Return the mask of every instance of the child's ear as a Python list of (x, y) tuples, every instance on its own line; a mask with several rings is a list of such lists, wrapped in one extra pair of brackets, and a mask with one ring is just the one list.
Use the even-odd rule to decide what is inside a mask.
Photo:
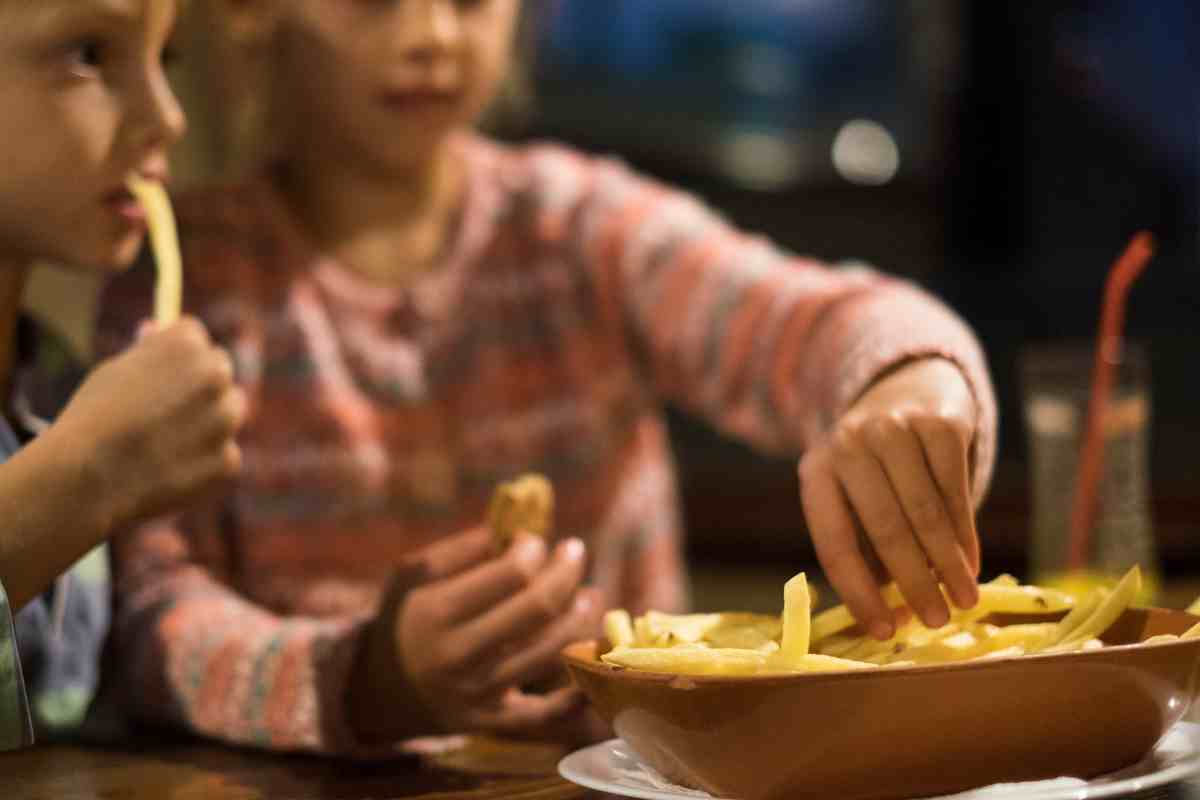
[(230, 39), (240, 45), (259, 45), (269, 40), (279, 15), (279, 0), (215, 0), (214, 5)]

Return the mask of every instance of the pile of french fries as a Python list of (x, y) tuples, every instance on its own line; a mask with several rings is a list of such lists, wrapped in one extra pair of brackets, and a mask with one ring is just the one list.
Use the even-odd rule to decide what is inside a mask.
[[(607, 612), (604, 623), (611, 650), (600, 657), (609, 665), (646, 671), (696, 675), (743, 675), (840, 671), (924, 665), (1095, 649), (1105, 646), (1100, 638), (1131, 604), (1141, 586), (1141, 572), (1135, 565), (1112, 589), (1097, 588), (1078, 599), (1062, 591), (1021, 584), (1006, 574), (980, 586), (980, 601), (970, 610), (953, 609), (948, 625), (930, 630), (915, 618), (901, 626), (892, 638), (883, 642), (856, 632), (856, 621), (843, 604), (813, 616), (807, 578), (803, 572), (785, 583), (782, 617), (744, 613), (720, 613), (673, 615), (653, 611), (634, 619), (624, 609)], [(1060, 620), (998, 626), (986, 621), (991, 615), (1057, 615), (1067, 612)], [(1200, 622), (1181, 636), (1167, 635), (1151, 637), (1143, 643), (1152, 644), (1184, 638), (1200, 638)], [(905, 604), (895, 584), (884, 587), (884, 600), (895, 609)]]

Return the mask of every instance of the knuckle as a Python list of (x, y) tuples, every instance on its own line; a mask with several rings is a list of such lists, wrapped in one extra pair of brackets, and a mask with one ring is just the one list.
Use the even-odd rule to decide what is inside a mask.
[(861, 449), (866, 435), (867, 420), (859, 417), (845, 420), (838, 424), (833, 435), (833, 443), (836, 451), (856, 451)]
[(223, 448), (221, 468), (221, 477), (228, 479), (234, 478), (241, 472), (243, 464), (243, 454), (239, 445), (234, 442), (227, 442)]
[(191, 346), (207, 346), (210, 341), (208, 332), (204, 325), (194, 317), (188, 316), (179, 320), (177, 324), (181, 341)]
[(873, 417), (864, 424), (863, 434), (865, 439), (876, 446), (889, 444), (898, 438), (903, 432), (906, 426), (902, 415), (898, 411), (887, 414), (883, 414)]
[(246, 410), (246, 398), (240, 390), (232, 389), (226, 395), (222, 402), (221, 414), (224, 429), (227, 434), (232, 434), (240, 428), (245, 420)]
[(228, 387), (233, 383), (234, 375), (234, 367), (232, 359), (226, 351), (217, 349), (213, 353), (207, 371), (206, 377), (209, 384), (221, 389)]
[(928, 495), (921, 495), (910, 500), (909, 514), (914, 527), (923, 528), (930, 528), (940, 525), (943, 518), (942, 509), (938, 502)]

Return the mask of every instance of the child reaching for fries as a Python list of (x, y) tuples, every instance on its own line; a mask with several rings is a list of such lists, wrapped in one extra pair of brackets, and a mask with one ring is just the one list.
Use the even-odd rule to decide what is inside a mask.
[[(889, 575), (920, 618), (937, 627), (950, 617), (938, 580), (958, 607), (976, 603), (979, 548), (972, 512), (990, 480), (996, 409), (983, 355), (968, 328), (941, 304), (907, 283), (866, 271), (839, 271), (736, 230), (693, 198), (615, 164), (558, 146), (504, 147), (471, 132), (509, 67), (518, 0), (368, 2), (215, 0), (229, 28), (269, 66), (267, 162), (247, 181), (178, 197), (189, 305), (235, 354), (239, 381), (250, 394), (245, 475), (228, 503), (133, 532), (117, 548), (120, 646), (140, 714), (234, 742), (279, 749), (342, 753), (450, 730), (533, 736), (582, 736), (579, 696), (568, 688), (538, 694), (522, 689), (558, 670), (559, 647), (595, 633), (604, 607), (677, 610), (687, 605), (677, 490), (661, 408), (672, 401), (763, 450), (797, 454), (804, 514), (826, 573), (855, 617), (882, 640), (893, 636), (896, 621), (877, 587)], [(523, 536), (498, 556), (482, 522), (495, 483), (527, 470), (546, 474), (557, 492), (554, 540)], [(110, 287), (100, 337), (114, 352), (128, 341), (149, 289), (136, 271)]]
[(98, 545), (119, 530), (174, 509), (228, 481), (241, 458), (233, 436), (242, 414), (242, 391), (233, 384), (231, 362), (194, 319), (146, 330), (126, 353), (100, 364), (63, 406), (63, 387), (73, 376), (64, 347), (19, 313), (22, 289), (35, 259), (113, 272), (129, 266), (142, 242), (145, 222), (124, 185), (128, 175), (165, 180), (167, 147), (183, 133), (183, 117), (165, 81), (160, 59), (174, 23), (174, 0), (0, 0), (0, 145), (6, 157), (0, 173), (0, 501), (0, 751), (28, 743), (34, 730), (64, 734), (82, 719), (97, 684), (99, 651), (107, 633), (110, 606), (107, 555)]

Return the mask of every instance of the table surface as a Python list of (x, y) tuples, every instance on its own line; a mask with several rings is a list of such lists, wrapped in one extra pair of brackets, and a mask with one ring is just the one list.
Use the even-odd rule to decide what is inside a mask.
[(556, 764), (563, 751), (550, 747), (495, 743), (474, 754), (443, 764), (415, 758), (385, 762), (363, 763), (299, 756), (280, 756), (197, 743), (127, 748), (87, 748), (56, 745), (0, 754), (0, 796), (8, 800), (260, 800), (301, 797), (307, 800), (363, 800), (379, 798), (420, 797), (430, 800), (509, 798), (516, 800), (571, 800), (609, 797), (583, 789), (556, 776)]
[[(531, 749), (526, 745), (488, 744), (485, 752), (440, 765), (417, 759), (379, 763), (359, 763), (298, 756), (275, 756), (207, 744), (163, 745), (136, 750), (47, 746), (0, 755), (0, 796), (8, 800), (364, 800), (383, 798), (422, 798), (426, 800), (617, 800), (611, 795), (589, 791), (559, 778), (554, 769), (561, 752), (553, 748)], [(1137, 800), (1200, 800), (1200, 784), (1174, 785), (1130, 795)]]

